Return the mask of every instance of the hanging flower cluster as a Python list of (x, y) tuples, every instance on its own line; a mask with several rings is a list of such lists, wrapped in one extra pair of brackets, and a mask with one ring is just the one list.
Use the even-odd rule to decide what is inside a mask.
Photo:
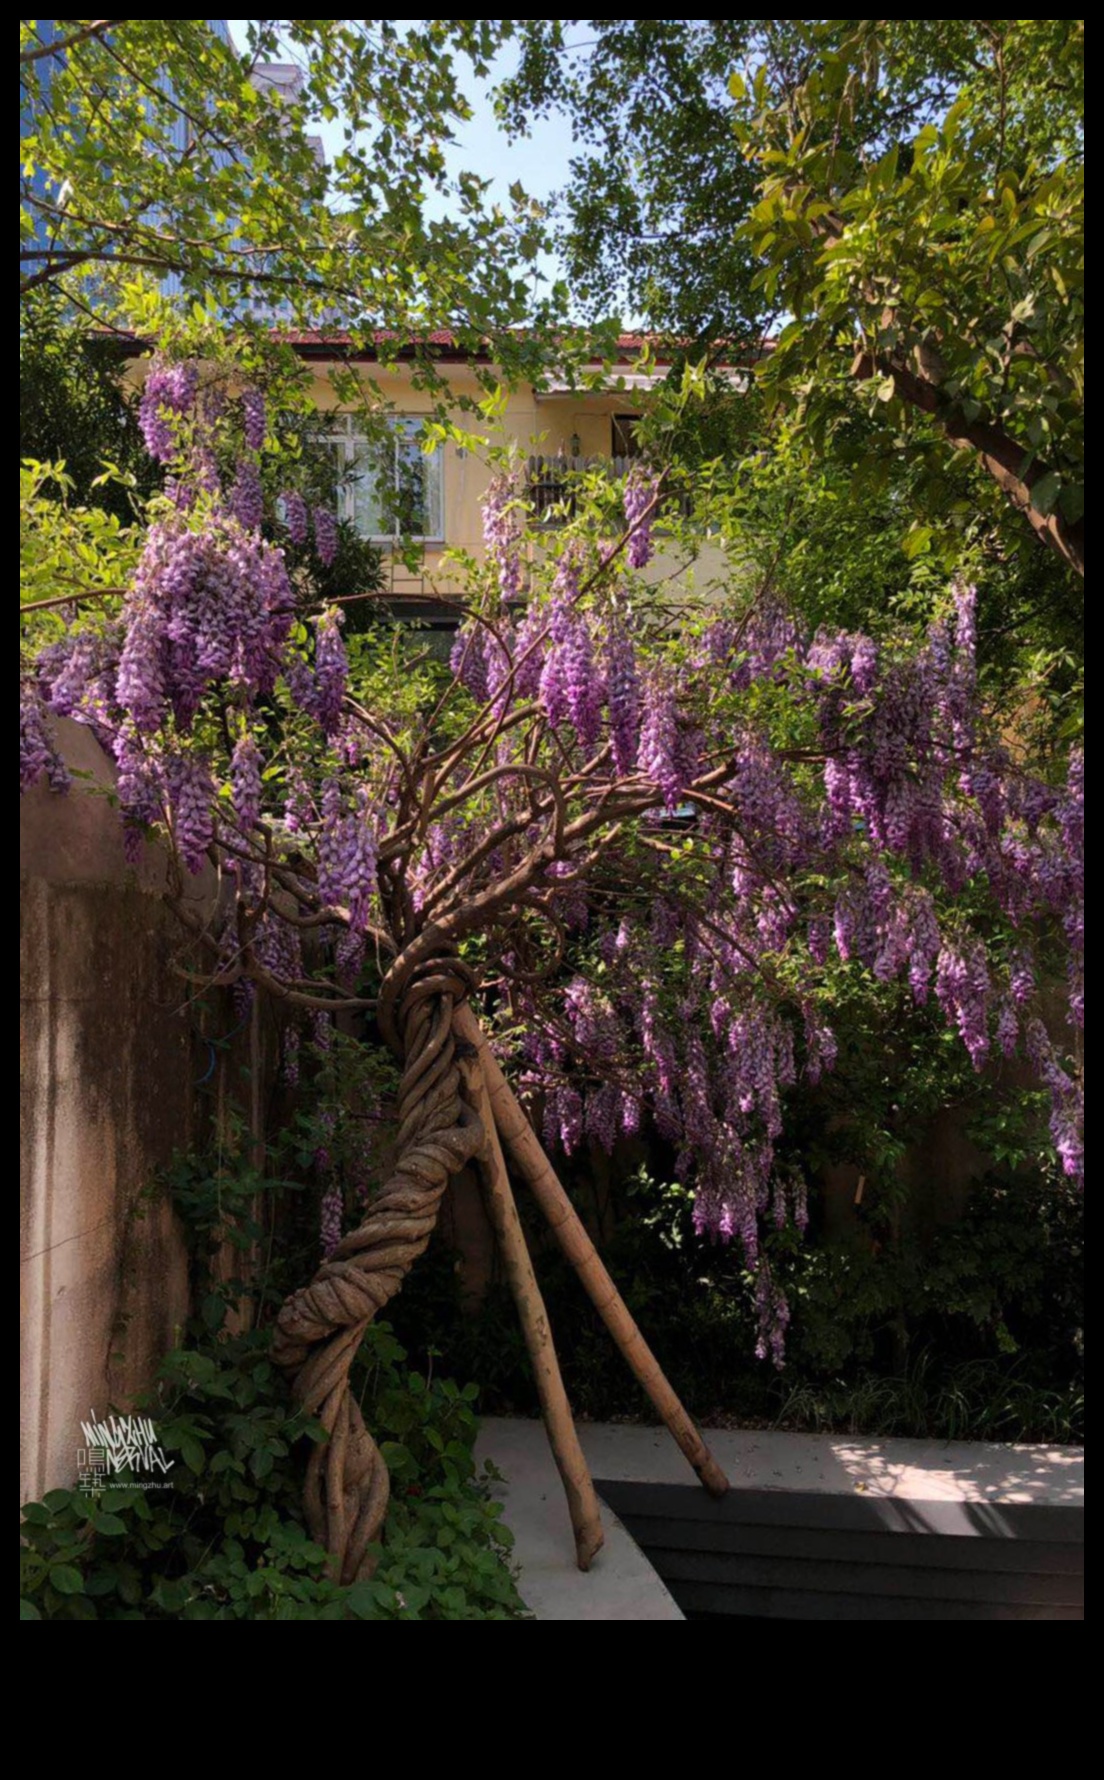
[(266, 436), (267, 420), (266, 402), (262, 392), (252, 386), (248, 386), (242, 391), (241, 402), (244, 441), (247, 449), (258, 453), (263, 450)]
[(626, 526), (629, 532), (626, 554), (629, 567), (639, 570), (645, 568), (654, 554), (652, 536), (659, 483), (644, 467), (636, 466), (626, 478), (623, 497)]
[(307, 543), (310, 535), (310, 515), (307, 503), (301, 492), (297, 490), (285, 490), (281, 497), (284, 518), (290, 540), (294, 545), (301, 547)]
[(315, 549), (321, 562), (328, 567), (332, 565), (337, 555), (339, 536), (337, 519), (331, 508), (317, 505), (313, 510), (312, 518)]
[(289, 632), (294, 602), (281, 551), (232, 519), (212, 518), (203, 531), (195, 530), (182, 518), (163, 520), (150, 528), (146, 547), (123, 611), (124, 640), (117, 665), (116, 698), (122, 710), (144, 734), (158, 730), (171, 710), (180, 729), (189, 728), (206, 687), (225, 679), (252, 696), (271, 691), (280, 671), (283, 647)]
[(61, 793), (69, 789), (70, 776), (59, 755), (49, 732), (41, 698), (33, 686), (21, 678), (20, 693), (20, 793), (24, 792), (46, 775), (52, 789)]
[(499, 475), (492, 479), (483, 501), (483, 534), (488, 556), (497, 571), (498, 584), (503, 600), (514, 600), (521, 594), (523, 579), (521, 551), (523, 538), (518, 491), (512, 478), (506, 475)]
[(345, 811), (340, 782), (335, 778), (327, 781), (322, 798), (322, 817), (318, 838), (318, 882), (320, 895), (325, 905), (348, 908), (350, 932), (359, 932), (368, 922), (372, 897), (376, 886), (377, 848), (371, 810), (363, 794), (352, 811)]
[(170, 362), (155, 358), (147, 375), (139, 402), (138, 420), (146, 448), (152, 458), (161, 463), (171, 463), (180, 448), (180, 423), (192, 410), (198, 387), (198, 369), (193, 362)]

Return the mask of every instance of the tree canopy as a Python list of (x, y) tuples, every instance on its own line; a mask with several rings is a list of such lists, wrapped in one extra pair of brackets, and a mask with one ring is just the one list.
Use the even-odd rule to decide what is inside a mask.
[(1002, 495), (1065, 561), (1083, 573), (1083, 20), (529, 21), (519, 71), (502, 91), (503, 113), (520, 130), (533, 106), (564, 106), (582, 144), (567, 190), (560, 241), (578, 295), (595, 307), (626, 302), (656, 327), (683, 333), (704, 347), (719, 337), (747, 345), (770, 333), (772, 347), (759, 373), (772, 400), (798, 415), (813, 452), (853, 451), (856, 415), (867, 424), (859, 464), (869, 481), (881, 479), (903, 443), (939, 477), (965, 453), (974, 456)]
[[(480, 73), (510, 25), (502, 21), (275, 21), (248, 21), (240, 50), (205, 20), (20, 21), (20, 290), (53, 289), (101, 323), (154, 324), (159, 312), (153, 294), (212, 307), (228, 318), (396, 331), (402, 341), (448, 325), (467, 340), (497, 333), (507, 358), (525, 351), (511, 329), (541, 321), (545, 311), (524, 274), (541, 241), (539, 217), (524, 200), (506, 212), (486, 201), (485, 183), (468, 174), (450, 182), (443, 147), (471, 111), (458, 64)], [(319, 154), (315, 132), (321, 121), (341, 124), (341, 146), (328, 158)], [(426, 196), (447, 190), (452, 198), (447, 220), (430, 217)], [(277, 87), (262, 71), (268, 63), (290, 65), (298, 79)]]

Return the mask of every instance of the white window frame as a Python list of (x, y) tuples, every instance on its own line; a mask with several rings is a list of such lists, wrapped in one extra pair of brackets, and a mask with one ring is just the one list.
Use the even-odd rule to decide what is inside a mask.
[[(339, 465), (337, 515), (356, 527), (356, 484), (354, 474), (358, 453), (380, 443), (356, 430), (357, 415), (334, 413), (327, 417), (327, 438), (337, 452)], [(430, 530), (422, 534), (413, 534), (413, 541), (427, 545), (443, 545), (445, 541), (445, 484), (443, 451), (439, 446), (434, 454), (422, 454), (426, 474), (425, 501)], [(387, 422), (397, 444), (400, 439), (415, 440), (425, 423), (425, 415), (395, 414)], [(393, 544), (407, 534), (392, 532), (367, 534), (368, 541), (380, 545)], [(396, 493), (398, 489), (399, 455), (396, 449), (393, 454)]]

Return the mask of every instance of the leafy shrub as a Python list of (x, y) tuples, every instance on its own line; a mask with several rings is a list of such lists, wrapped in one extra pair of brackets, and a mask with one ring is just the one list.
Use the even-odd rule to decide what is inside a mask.
[[(269, 1146), (270, 1175), (263, 1177), (250, 1165), (248, 1134), (230, 1117), (216, 1155), (180, 1155), (165, 1180), (189, 1238), (195, 1314), (186, 1344), (168, 1355), (142, 1412), (155, 1422), (157, 1442), (175, 1461), (164, 1488), (139, 1489), (127, 1478), (95, 1495), (60, 1488), (24, 1508), (21, 1532), (21, 1614), (29, 1618), (418, 1619), (505, 1619), (524, 1614), (508, 1559), (512, 1539), (490, 1494), (493, 1467), (476, 1476), (476, 1387), (433, 1375), (431, 1355), (425, 1374), (407, 1366), (407, 1353), (386, 1323), (369, 1327), (355, 1365), (354, 1389), (391, 1472), (393, 1492), (373, 1580), (345, 1588), (326, 1577), (326, 1553), (312, 1541), (302, 1521), (301, 1492), (308, 1443), (325, 1438), (321, 1425), (297, 1411), (270, 1356), (269, 1314), (297, 1269), (300, 1278), (310, 1259), (296, 1249), (296, 1208), (307, 1197), (290, 1175), (301, 1150), (310, 1155), (313, 1135), (293, 1119)], [(252, 1278), (226, 1277), (229, 1255), (236, 1255)], [(251, 1301), (256, 1327), (238, 1328), (245, 1301)], [(258, 1272), (254, 1258), (268, 1251), (271, 1259)]]
[(472, 1409), (475, 1390), (406, 1370), (404, 1351), (385, 1324), (370, 1330), (362, 1354), (367, 1412), (392, 1472), (394, 1495), (373, 1581), (340, 1588), (325, 1575), (325, 1554), (309, 1537), (300, 1517), (301, 1437), (321, 1438), (321, 1428), (293, 1411), (269, 1355), (267, 1333), (216, 1334), (202, 1347), (171, 1353), (162, 1369), (160, 1390), (144, 1411), (155, 1418), (159, 1443), (176, 1461), (165, 1488), (143, 1491), (123, 1483), (94, 1495), (59, 1489), (24, 1507), (21, 1534), (21, 1615), (28, 1618), (99, 1619), (507, 1619), (523, 1613), (509, 1566), (510, 1536), (471, 1455), (478, 1424)]
[[(922, 1243), (909, 1232), (895, 1242), (878, 1223), (848, 1240), (828, 1240), (818, 1231), (816, 1195), (811, 1198), (815, 1226), (804, 1243), (785, 1231), (771, 1238), (771, 1264), (793, 1307), (785, 1369), (780, 1374), (751, 1358), (754, 1335), (747, 1276), (737, 1248), (699, 1240), (692, 1231), (687, 1190), (640, 1169), (602, 1252), (630, 1308), (689, 1410), (703, 1420), (921, 1437), (1078, 1440), (1083, 1432), (1082, 1294), (1083, 1204), (1079, 1191), (1033, 1175), (989, 1175), (975, 1185), (961, 1221)], [(466, 1375), (480, 1378), (484, 1410), (535, 1415), (538, 1407), (508, 1292), (495, 1284), (476, 1317), (465, 1307), (452, 1253), (438, 1242), (390, 1309), (398, 1334), (412, 1346), (428, 1341)], [(645, 1418), (649, 1408), (571, 1271), (534, 1224), (530, 1234), (570, 1398), (578, 1414), (599, 1419)]]

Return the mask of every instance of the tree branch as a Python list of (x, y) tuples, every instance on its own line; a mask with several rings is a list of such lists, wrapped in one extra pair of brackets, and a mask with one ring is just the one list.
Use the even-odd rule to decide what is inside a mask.
[(100, 19), (91, 21), (87, 26), (51, 43), (43, 45), (33, 50), (21, 51), (19, 57), (20, 67), (48, 57), (60, 57), (77, 45), (92, 38), (102, 37), (106, 32), (128, 22), (123, 19)]
[(986, 469), (1043, 540), (1084, 577), (1084, 519), (1069, 523), (1056, 508), (1046, 515), (1032, 505), (1031, 490), (1051, 472), (1047, 465), (1036, 460), (1023, 470), (1026, 448), (998, 427), (982, 419), (968, 420), (959, 403), (942, 398), (938, 386), (889, 356), (861, 352), (855, 358), (851, 371), (859, 378), (866, 379), (878, 373), (892, 377), (897, 395), (904, 401), (932, 417), (955, 445), (974, 449), (981, 457)]

